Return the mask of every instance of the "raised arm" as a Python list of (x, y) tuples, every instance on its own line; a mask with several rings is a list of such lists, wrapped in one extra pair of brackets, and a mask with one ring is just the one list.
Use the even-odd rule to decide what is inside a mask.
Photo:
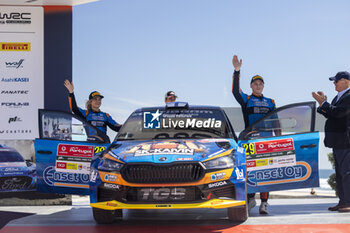
[(234, 55), (233, 60), (232, 58), (232, 63), (234, 67), (233, 81), (232, 86), (232, 92), (235, 98), (240, 105), (243, 106), (245, 105), (244, 99), (242, 97), (242, 91), (240, 87), (240, 71), (242, 64), (242, 59), (239, 60), (237, 56), (238, 55)]
[(65, 80), (64, 85), (67, 89), (69, 93), (69, 106), (71, 111), (75, 114), (84, 119), (86, 118), (84, 114), (85, 110), (79, 108), (77, 105), (74, 94), (74, 85), (69, 80)]

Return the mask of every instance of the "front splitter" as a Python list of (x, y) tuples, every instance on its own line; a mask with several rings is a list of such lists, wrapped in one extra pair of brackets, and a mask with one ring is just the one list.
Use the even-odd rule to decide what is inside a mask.
[(245, 205), (247, 201), (243, 200), (244, 201), (238, 200), (227, 200), (217, 199), (213, 199), (203, 202), (199, 203), (179, 204), (169, 204), (165, 203), (157, 204), (128, 204), (116, 201), (115, 200), (111, 201), (94, 203), (90, 204), (91, 207), (107, 210), (126, 209), (182, 209), (205, 208), (213, 208), (215, 209), (226, 208)]

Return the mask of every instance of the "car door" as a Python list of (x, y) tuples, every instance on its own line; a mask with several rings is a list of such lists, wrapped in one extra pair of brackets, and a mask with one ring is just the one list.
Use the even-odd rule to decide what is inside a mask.
[(35, 156), (37, 172), (37, 189), (39, 192), (54, 193), (70, 194), (89, 195), (90, 161), (95, 154), (104, 150), (109, 146), (109, 137), (82, 119), (66, 112), (46, 110), (39, 110), (39, 138), (35, 140), (34, 146), (35, 148)]
[(265, 192), (271, 191), (315, 187), (319, 187), (318, 160), (319, 133), (315, 131), (315, 102), (305, 102), (288, 105), (281, 107), (270, 113), (243, 131), (239, 136), (239, 145), (246, 149), (247, 167), (247, 183), (248, 193)]

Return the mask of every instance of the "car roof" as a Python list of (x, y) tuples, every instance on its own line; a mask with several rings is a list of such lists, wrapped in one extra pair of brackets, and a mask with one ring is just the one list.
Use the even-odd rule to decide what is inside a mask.
[[(221, 110), (223, 109), (218, 106), (200, 105), (188, 105), (188, 107), (181, 108), (183, 107), (177, 108), (167, 108), (167, 110), (175, 109), (177, 110), (181, 109), (188, 110), (194, 109), (199, 110), (219, 110), (223, 111)], [(135, 112), (149, 111), (152, 110), (157, 109), (161, 110), (165, 110), (166, 108), (166, 106), (164, 104), (163, 106), (147, 107), (136, 109)]]

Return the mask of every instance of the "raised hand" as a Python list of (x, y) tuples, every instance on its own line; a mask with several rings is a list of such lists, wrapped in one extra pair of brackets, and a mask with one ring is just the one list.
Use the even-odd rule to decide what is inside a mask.
[(242, 65), (242, 59), (238, 60), (238, 59), (237, 55), (234, 55), (232, 61), (232, 63), (236, 71), (239, 71)]
[(69, 92), (69, 93), (73, 93), (74, 91), (74, 87), (73, 82), (68, 81), (70, 80), (65, 80), (64, 83), (65, 88), (66, 87)]

